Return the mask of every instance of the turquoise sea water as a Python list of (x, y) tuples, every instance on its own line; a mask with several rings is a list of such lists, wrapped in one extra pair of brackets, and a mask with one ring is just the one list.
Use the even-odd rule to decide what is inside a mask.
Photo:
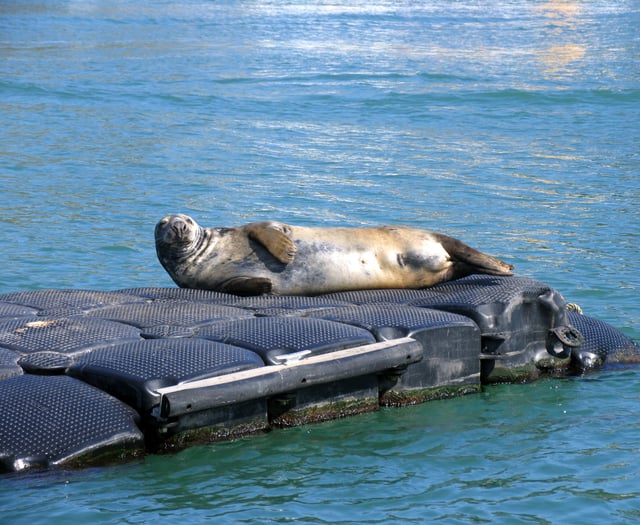
[[(572, 1), (349, 2), (273, 1), (17, 1), (0, 3), (0, 208), (2, 215), (0, 293), (39, 288), (109, 289), (173, 285), (156, 260), (152, 227), (167, 212), (187, 212), (206, 226), (228, 226), (265, 218), (310, 225), (371, 225), (397, 223), (448, 233), (516, 265), (517, 272), (551, 284), (590, 315), (613, 324), (635, 340), (640, 340), (640, 186), (640, 6), (638, 2)], [(609, 370), (589, 377), (490, 387), (480, 394), (201, 447), (112, 468), (13, 476), (0, 478), (0, 510), (6, 523), (358, 523), (637, 523), (640, 513), (640, 371)]]

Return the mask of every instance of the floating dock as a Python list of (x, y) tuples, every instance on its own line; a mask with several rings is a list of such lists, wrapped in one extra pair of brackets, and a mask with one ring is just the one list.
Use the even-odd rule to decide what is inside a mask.
[(640, 347), (615, 328), (568, 308), (561, 294), (543, 283), (527, 278), (477, 275), (420, 290), (364, 290), (316, 296), (275, 296), (241, 297), (209, 291), (174, 288), (144, 288), (109, 291), (73, 290), (36, 290), (0, 295), (0, 471), (96, 465), (272, 429), (333, 419), (390, 406), (400, 406), (478, 392), (485, 384), (534, 380), (545, 375), (579, 374), (613, 363), (640, 363)]

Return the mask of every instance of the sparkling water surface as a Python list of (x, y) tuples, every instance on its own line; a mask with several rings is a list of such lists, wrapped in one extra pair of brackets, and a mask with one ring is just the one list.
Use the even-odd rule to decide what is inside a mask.
[[(114, 289), (143, 286), (174, 286), (155, 258), (153, 225), (168, 212), (188, 213), (205, 226), (229, 226), (266, 218), (313, 226), (401, 224), (447, 233), (516, 265), (517, 272), (551, 284), (590, 315), (612, 324), (639, 341), (640, 186), (640, 5), (636, 2), (574, 1), (473, 2), (245, 1), (17, 1), (0, 4), (0, 207), (2, 211), (0, 293), (42, 288)], [(489, 387), (480, 394), (206, 446), (110, 468), (1, 477), (0, 508), (7, 523), (311, 523), (636, 523), (640, 517), (640, 371), (608, 370), (588, 377)]]

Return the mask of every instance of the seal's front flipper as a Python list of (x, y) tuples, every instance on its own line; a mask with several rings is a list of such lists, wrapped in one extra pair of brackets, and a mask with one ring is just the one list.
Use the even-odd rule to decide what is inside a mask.
[(491, 256), (485, 254), (473, 248), (458, 240), (442, 234), (436, 234), (437, 238), (449, 255), (455, 266), (454, 273), (456, 274), (451, 278), (456, 278), (472, 274), (486, 274), (502, 276), (511, 276), (514, 266)]
[(228, 280), (218, 287), (216, 291), (243, 296), (254, 296), (266, 294), (270, 294), (272, 290), (272, 282), (269, 278), (256, 277), (240, 276)]
[(250, 224), (246, 226), (246, 231), (249, 237), (263, 245), (275, 258), (285, 264), (289, 264), (294, 260), (296, 253), (296, 246), (290, 236), (290, 229), (287, 225), (276, 222), (260, 222)]

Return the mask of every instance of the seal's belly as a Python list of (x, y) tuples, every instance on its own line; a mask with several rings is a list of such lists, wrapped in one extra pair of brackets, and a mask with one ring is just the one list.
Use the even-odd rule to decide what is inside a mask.
[(420, 275), (406, 264), (404, 255), (387, 249), (376, 250), (370, 246), (346, 245), (320, 241), (316, 242), (296, 241), (298, 250), (295, 259), (291, 264), (285, 266), (281, 272), (270, 274), (274, 288), (274, 293), (285, 294), (312, 293), (324, 293), (354, 289), (364, 289), (414, 286), (415, 287), (423, 286)]

